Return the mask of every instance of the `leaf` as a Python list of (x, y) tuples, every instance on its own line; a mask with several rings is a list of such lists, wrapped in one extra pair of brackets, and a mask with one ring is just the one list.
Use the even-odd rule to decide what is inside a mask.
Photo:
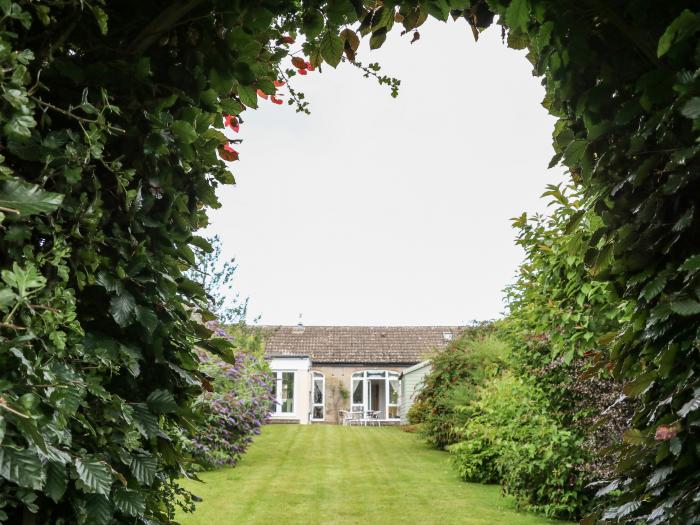
[(148, 486), (150, 486), (154, 480), (158, 464), (156, 459), (152, 456), (142, 455), (133, 455), (129, 467), (137, 481)]
[(678, 457), (680, 454), (682, 450), (682, 444), (681, 440), (677, 437), (674, 437), (669, 441), (669, 445), (670, 451), (674, 456)]
[(107, 497), (100, 494), (91, 494), (87, 499), (85, 506), (88, 518), (87, 522), (91, 525), (108, 525), (112, 520), (112, 515), (113, 513), (112, 506)]
[(357, 51), (359, 47), (360, 43), (360, 39), (355, 31), (349, 28), (346, 28), (340, 32), (339, 38), (343, 41), (344, 46), (346, 42), (353, 51)]
[(620, 484), (619, 480), (615, 480), (598, 490), (594, 496), (599, 497), (609, 493), (617, 489), (619, 489), (618, 488)]
[(623, 386), (623, 392), (630, 397), (636, 397), (646, 391), (657, 376), (656, 370), (652, 370), (637, 377)]
[(682, 300), (672, 301), (670, 304), (670, 309), (674, 312), (680, 315), (684, 316), (688, 316), (695, 315), (700, 313), (700, 302), (692, 299), (686, 299)]
[(685, 418), (691, 411), (695, 411), (700, 409), (700, 395), (695, 395), (697, 396), (684, 404), (678, 411), (678, 416)]
[(246, 106), (254, 109), (258, 107), (258, 99), (256, 87), (252, 86), (239, 85), (237, 93), (242, 103)]
[(525, 31), (530, 17), (530, 9), (528, 0), (513, 0), (508, 7), (505, 14), (505, 20), (508, 27), (515, 30)]
[(642, 445), (648, 442), (649, 438), (641, 431), (637, 429), (629, 429), (624, 431), (622, 437), (624, 442), (629, 443), (635, 445)]
[(343, 54), (344, 42), (338, 35), (331, 31), (327, 31), (321, 40), (320, 47), (321, 54), (324, 60), (330, 65), (335, 68), (339, 63)]
[(95, 458), (86, 457), (75, 459), (75, 467), (79, 478), (85, 486), (88, 492), (108, 496), (111, 488), (112, 482), (111, 470), (106, 463)]
[(134, 517), (143, 515), (145, 508), (145, 501), (142, 495), (137, 491), (125, 489), (120, 487), (115, 490), (112, 495), (112, 500), (116, 508), (121, 512), (129, 516), (133, 516)]
[(36, 214), (43, 214), (53, 212), (62, 204), (64, 196), (61, 194), (48, 192), (33, 184), (28, 183), (22, 180), (13, 178), (5, 182), (0, 190), (0, 207), (23, 216), (30, 216)]
[(379, 48), (382, 46), (386, 39), (387, 32), (386, 28), (380, 28), (372, 33), (372, 35), (370, 38), (370, 49), (374, 50)]
[(156, 314), (150, 309), (139, 305), (136, 308), (136, 318), (137, 322), (143, 326), (147, 330), (149, 334), (153, 333), (159, 324), (159, 320)]
[(147, 400), (148, 406), (154, 413), (171, 413), (177, 411), (177, 405), (172, 394), (168, 391), (163, 389), (158, 389), (149, 394)]
[(106, 35), (108, 31), (108, 16), (106, 12), (100, 7), (92, 3), (87, 3), (94, 15), (100, 29), (101, 35)]
[(607, 520), (620, 518), (630, 514), (635, 511), (641, 507), (641, 502), (637, 501), (632, 501), (606, 511), (603, 517), (603, 520)]
[(172, 124), (171, 128), (174, 135), (178, 140), (184, 144), (190, 144), (196, 141), (198, 137), (198, 135), (195, 129), (190, 123), (183, 120), (175, 120)]
[(679, 268), (680, 271), (684, 271), (693, 272), (700, 270), (700, 253), (687, 258), (684, 262)]
[(293, 66), (299, 69), (306, 69), (306, 62), (304, 58), (300, 56), (296, 56), (292, 57), (291, 62)]
[(48, 462), (47, 467), (47, 473), (44, 491), (55, 503), (58, 503), (61, 499), (67, 488), (67, 475), (65, 465), (54, 462)]
[(671, 49), (672, 45), (692, 35), (700, 29), (698, 18), (692, 11), (685, 9), (678, 17), (671, 22), (659, 40), (657, 48), (657, 55), (660, 59)]
[(700, 97), (694, 97), (687, 101), (681, 109), (681, 114), (686, 117), (690, 119), (695, 119), (700, 118)]
[(641, 295), (648, 301), (650, 301), (661, 293), (665, 286), (668, 279), (668, 275), (664, 273), (661, 273), (652, 280), (647, 283), (642, 290)]
[(647, 490), (651, 489), (657, 486), (669, 476), (673, 471), (673, 467), (669, 466), (664, 466), (666, 467), (661, 467), (655, 470), (648, 482), (647, 486)]
[(6, 446), (0, 448), (0, 477), (17, 484), (21, 487), (30, 488), (36, 490), (40, 490), (44, 483), (44, 478), (42, 466), (40, 459), (35, 453), (28, 449), (23, 449), (19, 450), (12, 447)]
[(127, 292), (123, 292), (122, 294), (114, 297), (110, 300), (110, 312), (115, 321), (122, 327), (128, 326), (131, 322), (136, 310), (136, 302), (132, 295)]
[(160, 430), (158, 419), (149, 409), (148, 406), (142, 403), (138, 403), (133, 406), (134, 412), (133, 412), (135, 424), (144, 437), (149, 438), (149, 439), (155, 437), (159, 434)]

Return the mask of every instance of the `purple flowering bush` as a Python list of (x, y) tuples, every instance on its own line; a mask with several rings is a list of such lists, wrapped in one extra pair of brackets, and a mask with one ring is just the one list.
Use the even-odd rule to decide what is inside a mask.
[(204, 351), (200, 351), (201, 370), (210, 380), (211, 389), (201, 395), (198, 401), (198, 409), (204, 416), (204, 423), (189, 439), (189, 445), (193, 454), (206, 469), (235, 465), (244, 453), (255, 435), (259, 434), (261, 426), (269, 415), (273, 400), (272, 395), (273, 381), (267, 364), (263, 358), (259, 336), (250, 334), (246, 329), (235, 327), (232, 335), (217, 327), (214, 331), (216, 335), (232, 339), (240, 349), (233, 365), (223, 362)]

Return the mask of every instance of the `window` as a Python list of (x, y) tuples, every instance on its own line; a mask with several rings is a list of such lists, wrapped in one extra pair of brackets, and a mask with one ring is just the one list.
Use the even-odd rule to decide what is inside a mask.
[(323, 421), (324, 419), (325, 408), (324, 404), (325, 396), (325, 378), (323, 374), (319, 372), (313, 372), (312, 401), (312, 408), (311, 419), (315, 421)]
[(445, 342), (448, 342), (453, 340), (453, 336), (452, 332), (443, 332), (442, 334)]
[(290, 414), (294, 413), (294, 394), (295, 372), (275, 372), (276, 380), (273, 389), (273, 396), (275, 401), (274, 414)]

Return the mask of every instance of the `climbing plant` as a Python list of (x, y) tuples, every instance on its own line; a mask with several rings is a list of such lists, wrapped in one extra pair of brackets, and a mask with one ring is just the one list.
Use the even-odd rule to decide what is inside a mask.
[(287, 82), (293, 76), (355, 60), (363, 37), (376, 49), (395, 27), (414, 42), (426, 17), (465, 19), (475, 36), (497, 19), (510, 47), (524, 49), (547, 90), (544, 106), (558, 119), (553, 137), (557, 156), (581, 186), (584, 204), (601, 218), (584, 262), (634, 306), (628, 320), (613, 337), (608, 362), (639, 405), (617, 478), (605, 490), (619, 499), (603, 516), (618, 521), (661, 523), (689, 521), (700, 514), (698, 462), (700, 399), (697, 329), (700, 312), (697, 201), (700, 103), (700, 19), (696, 3), (689, 1), (511, 0), (185, 0), (174, 2), (46, 0), (33, 2), (0, 0), (0, 124), (2, 128), (0, 156), (0, 371), (0, 520), (12, 523), (170, 523), (179, 492), (175, 479), (188, 471), (188, 459), (179, 442), (177, 429), (192, 423), (191, 403), (200, 390), (194, 344), (206, 344), (228, 359), (227, 342), (214, 339), (197, 319), (208, 319), (202, 288), (183, 274), (194, 262), (192, 246), (208, 249), (207, 242), (193, 233), (207, 223), (206, 208), (218, 206), (216, 187), (235, 182), (227, 164), (243, 156), (244, 110), (258, 106), (258, 90), (269, 96), (288, 88), (288, 100), (304, 109), (306, 103)]

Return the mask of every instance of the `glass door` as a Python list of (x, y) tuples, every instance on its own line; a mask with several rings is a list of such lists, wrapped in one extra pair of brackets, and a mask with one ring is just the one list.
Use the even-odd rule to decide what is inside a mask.
[(312, 421), (323, 421), (325, 417), (325, 378), (323, 374), (319, 372), (313, 372), (312, 400), (311, 411), (312, 409), (311, 417)]

